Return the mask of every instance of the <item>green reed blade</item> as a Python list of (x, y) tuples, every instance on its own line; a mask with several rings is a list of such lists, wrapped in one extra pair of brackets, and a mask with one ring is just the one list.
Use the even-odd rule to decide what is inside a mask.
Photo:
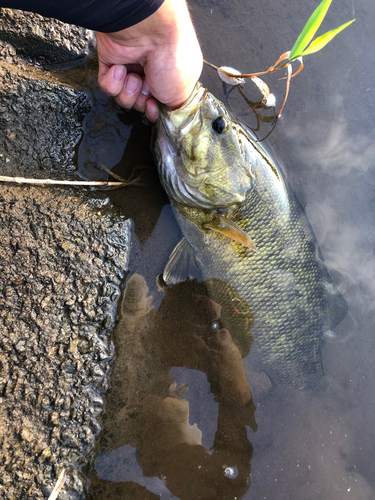
[(305, 26), (294, 45), (289, 56), (289, 61), (301, 56), (303, 51), (307, 46), (312, 39), (316, 32), (320, 26), (327, 12), (332, 0), (323, 0), (315, 10), (309, 19)]
[(303, 52), (302, 52), (301, 56), (303, 56), (314, 53), (320, 50), (327, 44), (340, 32), (356, 20), (354, 19), (337, 28), (326, 33), (322, 35), (313, 41), (311, 43), (307, 49)]

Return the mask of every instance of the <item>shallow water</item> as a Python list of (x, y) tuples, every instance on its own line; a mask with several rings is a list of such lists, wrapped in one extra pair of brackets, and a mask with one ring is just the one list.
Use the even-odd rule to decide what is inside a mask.
[[(101, 161), (124, 177), (140, 165), (149, 167), (142, 179), (145, 186), (135, 186), (109, 193), (111, 200), (136, 221), (130, 275), (137, 273), (145, 278), (149, 292), (139, 280), (136, 288), (141, 314), (128, 311), (120, 321), (116, 336), (118, 351), (104, 421), (104, 430), (98, 443), (96, 461), (89, 475), (92, 483), (88, 498), (128, 498), (137, 499), (160, 498), (202, 499), (221, 498), (365, 500), (375, 499), (374, 448), (375, 390), (375, 352), (373, 318), (375, 292), (374, 255), (375, 164), (374, 73), (375, 11), (372, 1), (335, 0), (321, 30), (325, 32), (355, 17), (357, 21), (329, 44), (323, 51), (305, 58), (305, 70), (292, 81), (290, 95), (281, 119), (268, 140), (296, 194), (306, 211), (332, 278), (349, 305), (349, 314), (342, 324), (324, 339), (323, 355), (327, 386), (317, 393), (278, 387), (256, 392), (261, 381), (248, 379), (254, 393), (256, 429), (251, 412), (245, 416), (218, 406), (204, 372), (188, 368), (191, 361), (175, 362), (185, 345), (183, 324), (176, 335), (159, 337), (153, 334), (158, 309), (164, 297), (154, 282), (181, 235), (153, 169), (152, 157), (145, 151), (150, 128), (135, 114), (107, 110), (105, 98), (87, 120), (85, 137), (78, 152), (81, 175), (90, 176), (88, 163)], [(190, 4), (205, 58), (216, 65), (229, 65), (245, 72), (264, 70), (276, 61), (280, 54), (291, 47), (317, 2), (309, 5), (292, 0), (282, 3), (266, 0), (262, 2), (191, 0)], [(235, 89), (229, 94), (212, 69), (205, 67), (201, 82), (248, 124), (254, 126), (254, 117)], [(266, 79), (279, 104), (283, 99), (284, 83), (277, 74)], [(245, 90), (256, 101), (258, 94), (247, 81)], [(154, 309), (150, 308), (149, 295), (153, 295)]]

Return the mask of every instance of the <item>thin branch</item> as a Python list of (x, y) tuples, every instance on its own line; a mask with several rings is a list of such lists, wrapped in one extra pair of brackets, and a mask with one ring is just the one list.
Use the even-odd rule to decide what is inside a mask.
[(98, 166), (99, 168), (107, 173), (114, 178), (123, 183), (126, 183), (127, 181), (118, 175), (113, 172), (107, 167), (102, 163), (99, 163)]

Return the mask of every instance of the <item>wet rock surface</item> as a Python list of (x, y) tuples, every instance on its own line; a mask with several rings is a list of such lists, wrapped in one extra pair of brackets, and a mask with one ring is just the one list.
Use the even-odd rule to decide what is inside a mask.
[(21, 11), (4, 8), (0, 8), (0, 40), (7, 42), (14, 47), (18, 56), (29, 62), (43, 64), (60, 63), (86, 57), (91, 53), (95, 46), (95, 36), (92, 31), (76, 26), (66, 24), (54, 19), (49, 19), (33, 13), (29, 12), (25, 14)]
[(0, 186), (0, 239), (1, 243), (0, 280), (0, 497), (4, 499), (45, 498), (50, 494), (62, 468), (70, 472), (61, 498), (80, 498), (85, 490), (84, 478), (77, 472), (94, 444), (94, 438), (100, 431), (100, 416), (104, 402), (101, 394), (108, 389), (110, 364), (115, 349), (108, 335), (113, 325), (120, 283), (127, 265), (130, 240), (131, 222), (103, 217), (78, 198), (63, 191)]
[[(110, 336), (114, 323), (121, 282), (128, 265), (132, 223), (113, 207), (106, 195), (90, 191), (40, 188), (0, 183), (0, 498), (5, 500), (49, 498), (62, 469), (66, 469), (67, 479), (58, 497), (65, 500), (84, 498), (88, 485), (80, 468), (89, 460), (96, 435), (101, 431), (101, 418), (114, 351)], [(53, 64), (75, 60), (84, 61), (93, 47), (93, 33), (30, 13), (0, 9), (0, 175), (13, 177), (46, 178), (69, 180), (76, 178), (78, 146), (83, 134), (83, 121), (93, 106), (88, 86), (69, 76), (69, 70), (55, 71), (40, 68), (40, 64)], [(97, 72), (90, 62), (82, 68), (83, 79), (93, 79)]]
[(74, 60), (84, 61), (86, 56), (91, 53), (95, 44), (95, 38), (93, 32), (34, 14), (3, 8), (0, 12), (0, 166), (2, 175), (12, 176), (68, 179), (69, 174), (76, 170), (75, 158), (77, 146), (83, 134), (82, 128), (84, 117), (92, 107), (87, 89), (76, 83), (68, 84), (50, 71), (37, 66), (43, 63), (56, 63)]
[(67, 178), (67, 172), (75, 170), (74, 163), (75, 149), (82, 136), (82, 123), (85, 113), (89, 112), (91, 106), (85, 92), (60, 82), (54, 77), (50, 73), (20, 64), (16, 67), (13, 63), (3, 62), (0, 66), (0, 163), (2, 175), (27, 177), (56, 178)]

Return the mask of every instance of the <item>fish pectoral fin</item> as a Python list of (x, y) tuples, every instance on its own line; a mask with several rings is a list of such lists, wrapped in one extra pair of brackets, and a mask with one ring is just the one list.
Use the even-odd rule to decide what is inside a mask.
[(217, 214), (215, 218), (211, 221), (203, 225), (204, 228), (220, 233), (237, 242), (255, 251), (257, 251), (256, 247), (249, 235), (244, 231), (234, 222), (219, 214)]
[(163, 279), (167, 285), (173, 285), (184, 281), (189, 278), (192, 279), (198, 277), (201, 264), (196, 255), (194, 250), (184, 237), (176, 246), (172, 252), (163, 273)]

